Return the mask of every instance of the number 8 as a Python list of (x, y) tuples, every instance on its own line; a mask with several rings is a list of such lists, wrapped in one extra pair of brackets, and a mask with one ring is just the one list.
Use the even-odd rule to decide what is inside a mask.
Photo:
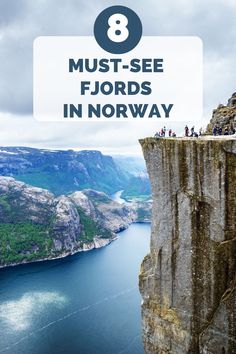
[(111, 16), (110, 17), (108, 21), (109, 28), (107, 34), (109, 38), (111, 41), (119, 43), (119, 42), (123, 42), (128, 38), (129, 34), (129, 32), (127, 28), (128, 22), (128, 20), (126, 16), (122, 14), (118, 14), (118, 13)]

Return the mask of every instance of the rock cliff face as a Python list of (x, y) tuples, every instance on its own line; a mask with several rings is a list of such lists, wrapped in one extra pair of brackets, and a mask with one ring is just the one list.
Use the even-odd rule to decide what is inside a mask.
[(148, 138), (141, 141), (151, 183), (153, 199), (153, 216), (150, 254), (144, 259), (140, 274), (140, 289), (143, 300), (142, 309), (143, 331), (143, 340), (146, 353), (153, 354), (173, 353), (174, 354), (194, 353), (231, 354), (236, 353), (236, 139), (208, 137), (204, 139), (158, 139)]
[(70, 197), (77, 205), (81, 205), (85, 212), (87, 216), (91, 217), (92, 219), (102, 223), (103, 227), (109, 229), (113, 232), (118, 232), (123, 230), (127, 228), (132, 222), (136, 220), (136, 214), (134, 210), (125, 204), (120, 204), (114, 201), (108, 197), (105, 193), (92, 190), (84, 190), (73, 193)]

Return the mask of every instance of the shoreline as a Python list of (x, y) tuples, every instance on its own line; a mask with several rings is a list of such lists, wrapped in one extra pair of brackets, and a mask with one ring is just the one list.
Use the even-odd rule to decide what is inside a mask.
[[(117, 234), (124, 231), (128, 229), (130, 225), (135, 224), (146, 224), (150, 223), (151, 225), (151, 221), (134, 221), (126, 228), (117, 232), (116, 236), (112, 238), (107, 239), (101, 238), (95, 238), (95, 241), (88, 243), (84, 243), (82, 249), (81, 247), (76, 250), (72, 252), (67, 252), (63, 253), (60, 255), (55, 257), (39, 259), (36, 260), (17, 263), (15, 263), (7, 265), (0, 265), (0, 271), (1, 269), (12, 268), (18, 266), (30, 264), (35, 263), (44, 262), (63, 259), (67, 257), (72, 256), (81, 252), (87, 252), (91, 251), (95, 249), (99, 249), (105, 247), (109, 245), (114, 241), (116, 241), (119, 237)], [(103, 241), (104, 243), (103, 245), (99, 245), (99, 241)]]
[[(12, 268), (18, 266), (30, 264), (34, 263), (45, 262), (50, 261), (63, 259), (67, 257), (72, 256), (81, 252), (88, 252), (92, 250), (102, 248), (107, 246), (113, 242), (114, 241), (118, 239), (118, 236), (115, 236), (115, 237), (107, 239), (101, 238), (95, 238), (93, 242), (88, 243), (84, 243), (83, 246), (75, 250), (71, 252), (65, 252), (55, 257), (46, 258), (29, 261), (22, 262), (18, 263), (14, 263), (7, 265), (0, 265), (0, 271), (1, 269)], [(104, 243), (103, 245), (99, 245), (99, 241), (103, 241)], [(88, 247), (84, 247), (84, 246), (86, 246)]]
[[(0, 271), (1, 269), (12, 268), (18, 266), (24, 265), (41, 262), (45, 262), (50, 261), (63, 259), (67, 257), (72, 256), (78, 253), (83, 252), (88, 252), (94, 249), (97, 249), (102, 248), (107, 246), (112, 242), (118, 239), (119, 238), (118, 234), (126, 230), (133, 224), (144, 224), (151, 223), (151, 220), (145, 220), (141, 221), (134, 221), (124, 227), (120, 228), (119, 230), (115, 232), (115, 236), (111, 238), (107, 239), (103, 238), (97, 238), (95, 237), (92, 242), (84, 243), (79, 247), (75, 249), (72, 251), (64, 252), (60, 255), (46, 258), (38, 259), (27, 261), (23, 261), (18, 263), (14, 263), (5, 265), (0, 265)], [(123, 191), (121, 190), (113, 194), (111, 199), (115, 200), (118, 195), (119, 202), (117, 201), (120, 204), (127, 203), (126, 200), (120, 197)]]

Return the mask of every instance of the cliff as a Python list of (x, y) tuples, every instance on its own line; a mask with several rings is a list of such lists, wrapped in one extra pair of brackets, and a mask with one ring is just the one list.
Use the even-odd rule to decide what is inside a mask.
[(158, 139), (148, 138), (141, 141), (151, 183), (153, 203), (152, 230), (150, 252), (143, 261), (140, 274), (140, 289), (143, 300), (142, 306), (143, 340), (146, 353), (155, 354), (173, 353), (174, 354), (194, 353), (231, 354), (236, 353), (236, 163), (236, 139), (228, 137), (220, 138), (208, 137), (200, 139), (191, 138), (173, 139)]

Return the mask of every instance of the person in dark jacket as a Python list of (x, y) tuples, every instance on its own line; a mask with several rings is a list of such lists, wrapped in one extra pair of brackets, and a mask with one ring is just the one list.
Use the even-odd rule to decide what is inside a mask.
[(188, 137), (189, 135), (189, 129), (187, 125), (185, 127), (185, 137)]

